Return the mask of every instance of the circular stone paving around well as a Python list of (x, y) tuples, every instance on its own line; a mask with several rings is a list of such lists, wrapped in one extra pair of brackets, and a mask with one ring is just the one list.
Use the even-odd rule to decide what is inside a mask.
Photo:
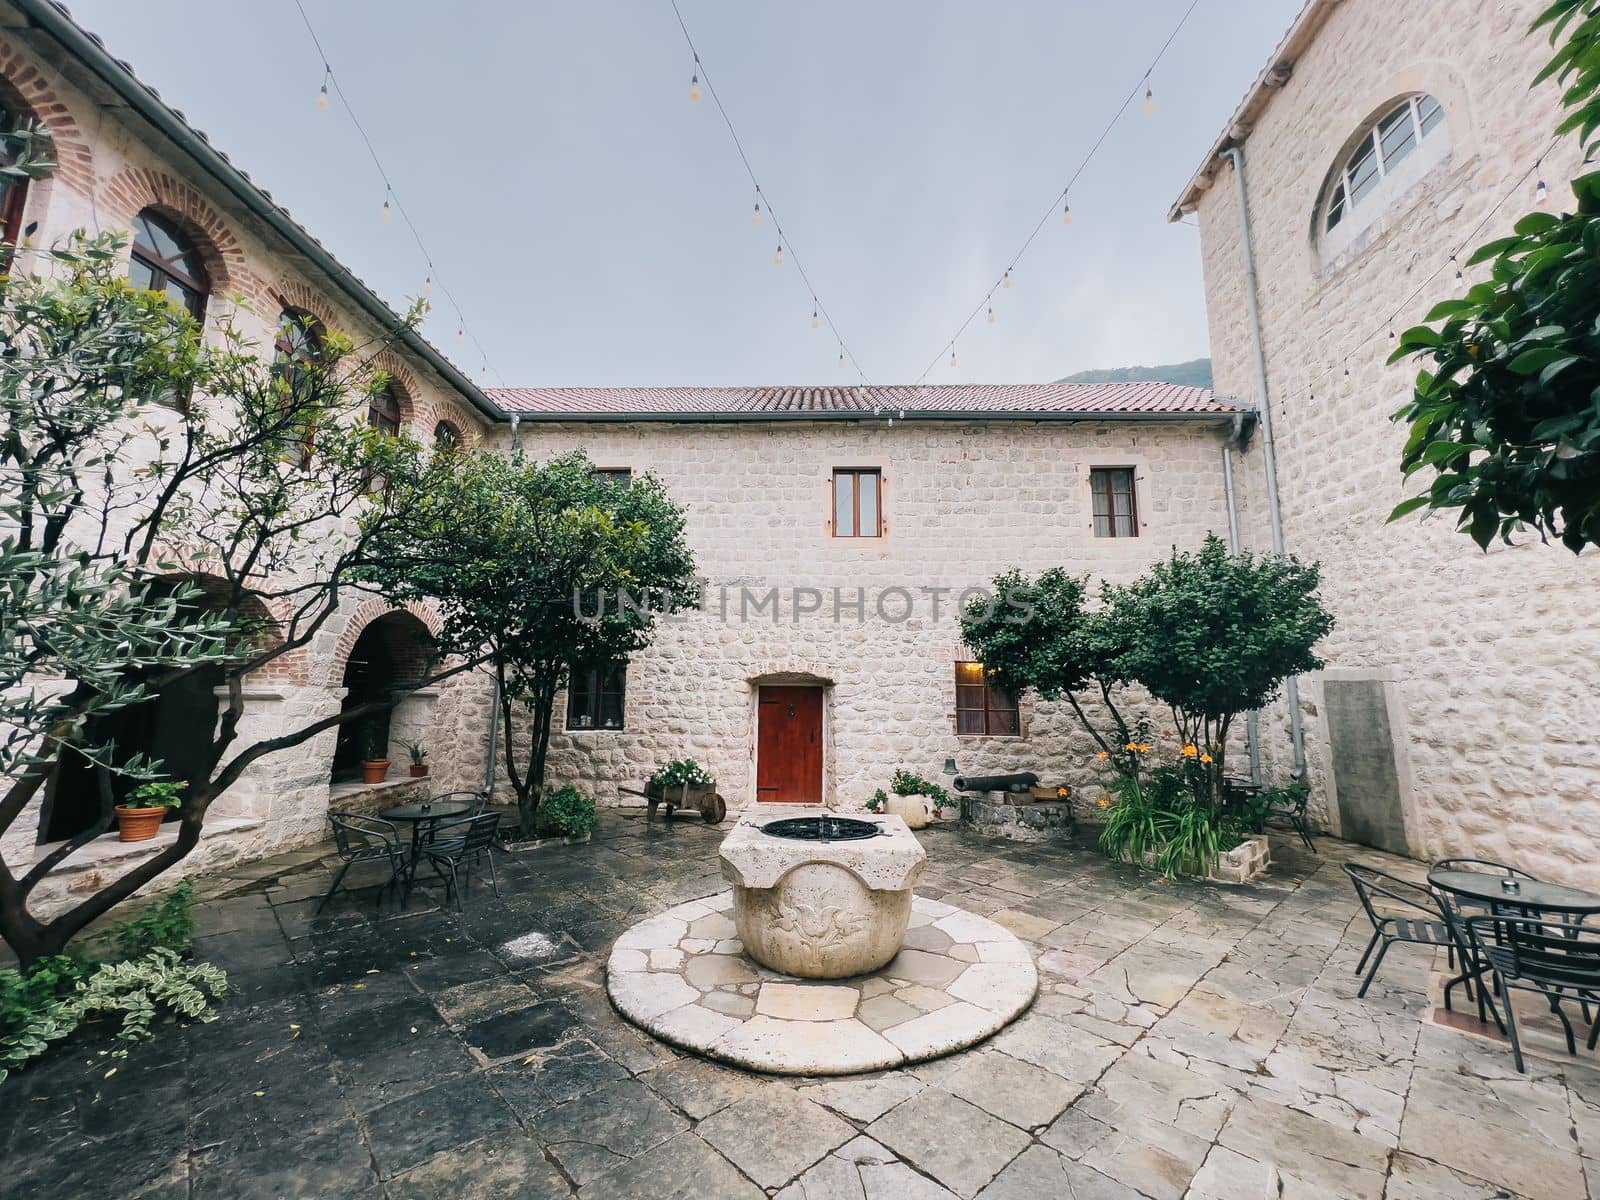
[(875, 973), (839, 980), (803, 980), (771, 971), (745, 956), (732, 919), (731, 891), (671, 908), (630, 928), (615, 944), (608, 963), (607, 984), (613, 1004), (629, 1020), (670, 1044), (753, 1070), (780, 1074), (833, 1075), (879, 1070), (921, 1061), (968, 1047), (998, 1031), (1028, 1008), (1037, 989), (1037, 972), (1025, 945), (993, 921), (936, 901), (916, 897), (904, 946), (896, 958)]

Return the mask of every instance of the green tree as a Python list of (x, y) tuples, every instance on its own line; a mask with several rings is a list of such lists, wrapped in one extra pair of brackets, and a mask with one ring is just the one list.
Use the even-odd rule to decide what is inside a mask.
[(1231, 553), (1222, 540), (1211, 534), (1196, 552), (1175, 551), (1134, 583), (1107, 592), (1107, 609), (1119, 626), (1134, 631), (1119, 656), (1119, 668), (1169, 709), (1188, 754), (1196, 798), (1215, 807), (1220, 804), (1228, 736), (1238, 715), (1270, 704), (1286, 679), (1322, 666), (1313, 647), (1332, 628), (1333, 620), (1316, 595), (1321, 570), (1289, 556), (1256, 556), (1248, 552)]
[[(411, 515), (387, 530), (368, 576), (393, 595), (431, 600), (443, 614), (442, 647), (455, 654), (483, 658), (494, 671), (506, 736), (503, 740), (504, 767), (517, 796), (521, 829), (529, 836), (536, 834), (555, 699), (574, 667), (622, 661), (651, 642), (659, 619), (693, 605), (699, 597), (693, 558), (683, 537), (685, 515), (652, 475), (621, 483), (599, 477), (580, 451), (541, 464), (518, 451), (509, 456), (489, 450), (444, 456), (422, 479)], [(519, 747), (514, 718), (519, 708), (530, 718), (528, 742)]]
[[(423, 457), (414, 440), (384, 436), (365, 424), (368, 397), (386, 382), (369, 360), (389, 339), (362, 344), (331, 330), (305, 361), (274, 362), (225, 318), (210, 336), (162, 295), (133, 288), (125, 278), (125, 241), (107, 235), (47, 253), (48, 272), (15, 269), (0, 284), (0, 586), (0, 830), (13, 825), (69, 756), (85, 761), (97, 795), (99, 821), (24, 866), (0, 865), (0, 933), (25, 964), (57, 952), (90, 922), (183, 859), (197, 845), (208, 808), (254, 762), (382, 706), (364, 705), (251, 742), (240, 739), (249, 673), (308, 645), (354, 590), (353, 572), (368, 560), (368, 547), (413, 499)], [(112, 824), (113, 793), (168, 773), (162, 765), (108, 739), (100, 718), (143, 703), (201, 669), (222, 673), (224, 698), (214, 728), (194, 730), (198, 748), (186, 772), (176, 840), (120, 873), (108, 872), (95, 889), (46, 921), (29, 909), (37, 885)]]
[[(1032, 580), (1016, 568), (996, 576), (991, 585), (993, 599), (973, 600), (960, 616), (964, 643), (980, 658), (992, 682), (1013, 696), (1031, 688), (1045, 700), (1065, 700), (1101, 751), (1125, 772), (1138, 773), (1138, 755), (1126, 748), (1140, 737), (1122, 713), (1119, 693), (1131, 679), (1123, 662), (1133, 634), (1118, 611), (1105, 607), (1094, 611), (1087, 606), (1087, 581), (1060, 568), (1049, 568)], [(1103, 728), (1084, 706), (1097, 699), (1111, 727)]]
[[(1576, 209), (1559, 215), (1538, 210), (1516, 221), (1512, 234), (1483, 244), (1466, 261), (1467, 267), (1489, 263), (1489, 279), (1471, 286), (1465, 296), (1437, 303), (1419, 326), (1404, 331), (1390, 362), (1413, 356), (1423, 364), (1411, 399), (1394, 417), (1411, 423), (1401, 462), (1404, 475), (1431, 474), (1428, 490), (1397, 505), (1390, 521), (1420, 509), (1451, 512), (1480, 548), (1527, 528), (1576, 552), (1600, 542), (1600, 172), (1589, 172), (1571, 183)], [(1564, 85), (1566, 115), (1555, 132), (1578, 135), (1592, 158), (1594, 133), (1600, 128), (1600, 0), (1557, 0), (1536, 19), (1534, 30), (1548, 27), (1552, 43), (1568, 35), (1534, 83), (1555, 77)]]

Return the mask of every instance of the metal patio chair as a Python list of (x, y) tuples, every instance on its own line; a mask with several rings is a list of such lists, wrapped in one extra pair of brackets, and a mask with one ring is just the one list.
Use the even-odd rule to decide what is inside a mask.
[(400, 841), (397, 828), (392, 822), (367, 815), (335, 811), (329, 811), (329, 819), (333, 829), (338, 857), (343, 861), (330, 888), (316, 909), (319, 914), (343, 884), (348, 870), (357, 863), (376, 862), (388, 863), (390, 875), (382, 888), (398, 887), (406, 872), (407, 851)]
[(489, 794), (481, 789), (474, 790), (469, 789), (447, 792), (430, 798), (431, 803), (437, 804), (444, 801), (468, 801), (472, 806), (466, 815), (470, 817), (483, 814), (489, 803)]
[(1317, 852), (1306, 817), (1306, 813), (1309, 797), (1309, 788), (1299, 787), (1293, 800), (1286, 804), (1268, 804), (1263, 815), (1263, 824), (1283, 829), (1293, 830), (1312, 853)]
[[(1584, 1008), (1587, 1020), (1588, 1003), (1600, 1003), (1600, 932), (1560, 921), (1507, 915), (1484, 914), (1470, 917), (1467, 922), (1470, 941), (1492, 971), (1495, 984), (1505, 1000), (1506, 1024), (1517, 1071), (1526, 1073), (1510, 989), (1540, 993), (1563, 1025), (1569, 1054), (1577, 1055), (1573, 1026), (1561, 1006), (1561, 1000), (1577, 999)], [(1600, 1036), (1600, 1016), (1590, 1023), (1585, 1047), (1593, 1051)]]
[[(1449, 949), (1453, 944), (1451, 930), (1438, 899), (1430, 889), (1364, 864), (1351, 863), (1342, 865), (1373, 927), (1373, 933), (1354, 971), (1358, 976), (1367, 971), (1357, 997), (1365, 996), (1390, 946), (1401, 942)], [(1471, 982), (1464, 976), (1445, 985), (1445, 1008), (1450, 1009), (1450, 989), (1457, 983), (1467, 983), (1471, 995)]]
[(472, 867), (487, 860), (494, 892), (498, 897), (498, 883), (493, 854), (501, 813), (492, 812), (440, 821), (433, 826), (420, 848), (419, 855), (406, 883), (406, 896), (415, 880), (416, 868), (426, 863), (446, 885), (445, 904), (454, 898), (458, 912), (463, 909), (463, 883), (470, 889)]

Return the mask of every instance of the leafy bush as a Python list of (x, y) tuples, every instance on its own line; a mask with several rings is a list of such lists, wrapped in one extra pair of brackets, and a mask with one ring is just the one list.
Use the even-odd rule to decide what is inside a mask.
[(183, 956), (191, 949), (195, 926), (191, 908), (194, 890), (191, 881), (184, 881), (170, 893), (148, 905), (139, 915), (113, 928), (104, 939), (113, 946), (119, 959), (140, 959), (156, 949), (172, 950)]
[(904, 769), (898, 769), (892, 776), (890, 790), (896, 795), (902, 796), (921, 795), (926, 796), (933, 800), (936, 807), (944, 807), (952, 803), (948, 792), (942, 787)]
[(1117, 799), (1109, 803), (1108, 820), (1099, 840), (1100, 849), (1114, 859), (1143, 866), (1148, 855), (1152, 866), (1170, 879), (1182, 874), (1207, 875), (1214, 857), (1237, 846), (1249, 830), (1237, 814), (1195, 801), (1191, 781), (1185, 778), (1185, 767), (1177, 762), (1151, 768), (1143, 777), (1121, 773), (1112, 789)]
[(132, 791), (125, 802), (125, 807), (136, 808), (152, 808), (175, 809), (181, 806), (184, 785), (179, 782), (164, 780), (152, 780), (142, 784)]
[(672, 760), (664, 766), (658, 767), (650, 779), (651, 783), (664, 788), (670, 787), (674, 788), (686, 785), (693, 786), (713, 783), (712, 775), (692, 759), (686, 758)]
[(888, 797), (884, 789), (880, 788), (874, 792), (873, 797), (865, 803), (866, 810), (875, 813), (882, 813), (886, 810)]
[[(157, 948), (136, 959), (91, 966), (59, 955), (41, 960), (25, 975), (12, 969), (0, 970), (0, 1080), (45, 1052), (50, 1043), (67, 1037), (84, 1022), (101, 1017), (119, 1017), (118, 1041), (130, 1043), (152, 1038), (152, 1025), (161, 1007), (194, 1020), (215, 1020), (212, 1002), (228, 994), (226, 974), (210, 964), (185, 964), (173, 949)], [(125, 1057), (126, 1046), (113, 1051), (113, 1057)]]
[(598, 818), (596, 801), (591, 797), (583, 795), (573, 786), (567, 785), (548, 792), (541, 800), (538, 811), (540, 832), (545, 835), (579, 837), (587, 835), (595, 828)]

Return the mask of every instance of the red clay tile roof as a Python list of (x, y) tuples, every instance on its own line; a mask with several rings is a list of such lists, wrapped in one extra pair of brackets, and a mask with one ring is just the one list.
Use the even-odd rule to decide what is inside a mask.
[(990, 418), (1033, 417), (1219, 417), (1250, 411), (1246, 406), (1215, 398), (1208, 389), (1155, 382), (1105, 384), (1067, 384), (900, 386), (593, 388), (576, 387), (488, 389), (489, 396), (506, 411), (536, 420), (583, 419), (761, 419), (772, 416), (846, 417), (872, 414), (875, 409), (890, 417), (904, 410), (909, 416)]

